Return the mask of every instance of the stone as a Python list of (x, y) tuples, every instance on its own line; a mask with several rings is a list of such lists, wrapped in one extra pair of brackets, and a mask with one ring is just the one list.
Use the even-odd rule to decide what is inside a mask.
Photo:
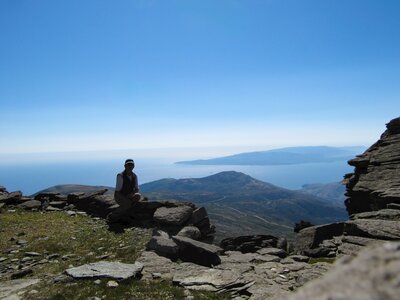
[(101, 280), (99, 279), (98, 279), (94, 281), (94, 284), (99, 285), (101, 284)]
[(377, 211), (365, 212), (352, 215), (351, 218), (352, 220), (363, 219), (378, 219), (383, 220), (400, 221), (400, 210), (394, 209), (382, 209)]
[(88, 214), (93, 217), (106, 218), (110, 213), (114, 211), (117, 206), (113, 196), (114, 195), (106, 194), (107, 189), (103, 189), (96, 192), (90, 193), (75, 193), (69, 194), (67, 199), (68, 203), (73, 204), (77, 210), (76, 214)]
[(221, 241), (220, 246), (226, 251), (240, 251), (243, 253), (253, 253), (262, 248), (272, 247), (276, 247), (277, 245), (278, 238), (270, 235), (251, 235), (247, 236), (241, 236), (233, 238), (228, 238)]
[(316, 248), (305, 250), (303, 251), (304, 255), (314, 258), (327, 257), (330, 255), (331, 251), (331, 249), (322, 247), (318, 247)]
[(162, 237), (166, 239), (169, 239), (170, 237), (168, 233), (164, 231), (157, 229), (153, 229), (152, 236), (158, 236)]
[(107, 287), (111, 288), (115, 288), (119, 286), (118, 282), (114, 281), (108, 281), (106, 285)]
[(4, 203), (8, 205), (11, 204), (18, 204), (22, 197), (22, 192), (18, 191), (14, 192), (8, 193), (0, 193), (0, 203)]
[(11, 275), (11, 279), (18, 279), (24, 277), (33, 273), (33, 270), (29, 268), (22, 270), (18, 272), (14, 273)]
[(73, 280), (73, 278), (64, 274), (60, 274), (62, 275), (59, 275), (53, 278), (53, 282), (56, 283), (65, 283), (72, 282)]
[(179, 249), (179, 258), (184, 261), (192, 262), (197, 264), (210, 267), (211, 266), (220, 264), (221, 262), (219, 255), (223, 250), (219, 247), (214, 245), (208, 244), (190, 239), (185, 237), (177, 236), (173, 236), (172, 238), (174, 242), (178, 245)]
[(308, 262), (310, 260), (309, 257), (301, 255), (291, 255), (287, 257), (297, 262)]
[(188, 223), (194, 225), (195, 225), (208, 216), (206, 209), (203, 207), (201, 207), (194, 210)]
[(381, 220), (367, 219), (357, 219), (357, 220), (345, 222), (344, 233), (347, 235), (359, 236), (371, 238), (375, 239), (388, 240), (396, 240), (400, 239), (400, 222), (396, 221)]
[(18, 205), (19, 208), (26, 209), (26, 210), (39, 209), (41, 208), (42, 204), (40, 201), (36, 200), (28, 200), (30, 201), (25, 201)]
[(329, 271), (320, 278), (311, 282), (298, 290), (295, 294), (288, 298), (291, 300), (303, 300), (314, 299), (318, 300), (339, 299), (370, 300), (382, 299), (389, 300), (396, 300), (399, 298), (400, 266), (400, 242), (391, 242), (378, 245), (369, 246), (360, 251), (354, 259), (335, 264), (334, 268)]
[(244, 285), (248, 282), (241, 280), (240, 273), (233, 270), (202, 269), (198, 270), (192, 269), (181, 270), (182, 272), (174, 275), (173, 279), (173, 283), (181, 286), (187, 289), (194, 290), (212, 291), (214, 292), (219, 291), (229, 286), (234, 284), (239, 285)]
[(24, 253), (28, 256), (41, 256), (41, 254), (37, 252), (26, 252)]
[(189, 218), (190, 218), (193, 211), (193, 208), (189, 206), (180, 206), (176, 207), (172, 207), (170, 208), (165, 207), (161, 207), (156, 210), (153, 217), (154, 221), (160, 224), (167, 225), (181, 226), (182, 225), (187, 222)]
[(24, 240), (20, 239), (22, 240), (17, 240), (16, 244), (17, 242), (17, 245), (24, 245), (28, 244), (28, 241)]
[(143, 268), (143, 265), (139, 263), (131, 264), (127, 264), (118, 262), (98, 261), (100, 262), (92, 263), (73, 268), (67, 269), (66, 273), (74, 278), (97, 278), (106, 277), (121, 280), (127, 279), (133, 277), (137, 277), (141, 272)]
[(175, 259), (178, 257), (179, 248), (178, 246), (172, 239), (166, 238), (162, 236), (153, 236), (150, 240), (147, 245), (146, 250), (154, 251), (155, 252), (159, 255), (170, 258)]
[(187, 237), (192, 239), (197, 240), (201, 237), (201, 233), (199, 229), (197, 227), (193, 226), (186, 226), (180, 230), (177, 235), (180, 236)]
[(40, 279), (14, 279), (16, 280), (3, 281), (1, 282), (0, 287), (0, 299), (13, 299), (14, 295), (17, 295), (17, 293), (25, 290), (29, 287), (38, 284), (40, 281)]
[(314, 226), (303, 229), (296, 235), (296, 239), (294, 247), (295, 252), (299, 254), (303, 254), (303, 251), (317, 247), (322, 241), (327, 239), (331, 239), (335, 236), (339, 236), (343, 234), (344, 222), (340, 222), (338, 223), (326, 224), (322, 225)]
[(266, 255), (266, 254), (280, 257), (281, 258), (285, 258), (287, 255), (286, 251), (285, 251), (281, 249), (275, 248), (269, 247), (271, 248), (263, 248), (259, 250), (258, 250), (255, 252), (262, 255)]

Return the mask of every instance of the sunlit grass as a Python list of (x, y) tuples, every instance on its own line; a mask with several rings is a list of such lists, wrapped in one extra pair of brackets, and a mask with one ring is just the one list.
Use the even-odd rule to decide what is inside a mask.
[[(26, 257), (26, 252), (36, 252), (41, 255), (32, 258), (34, 263), (42, 262), (31, 267), (33, 272), (29, 277), (42, 279), (41, 283), (31, 288), (37, 290), (36, 294), (25, 293), (24, 298), (29, 299), (89, 299), (96, 297), (103, 299), (185, 299), (184, 289), (173, 285), (170, 280), (146, 281), (134, 279), (119, 283), (118, 288), (110, 288), (106, 286), (108, 279), (102, 279), (100, 284), (95, 284), (93, 280), (75, 280), (69, 283), (53, 283), (53, 278), (58, 275), (63, 274), (67, 268), (101, 260), (116, 261), (127, 263), (134, 263), (147, 243), (151, 236), (151, 229), (128, 229), (121, 233), (116, 233), (108, 230), (108, 227), (104, 220), (78, 215), (72, 217), (63, 212), (28, 212), (18, 210), (14, 213), (6, 212), (0, 213), (0, 256), (9, 258), (3, 264), (8, 264), (12, 258), (20, 260)], [(194, 299), (229, 299), (228, 295), (218, 295), (213, 293), (193, 292)], [(24, 240), (28, 243), (23, 246), (17, 245), (18, 240)], [(10, 277), (2, 276), (0, 281), (8, 280)], [(17, 253), (9, 254), (11, 250), (17, 250)]]

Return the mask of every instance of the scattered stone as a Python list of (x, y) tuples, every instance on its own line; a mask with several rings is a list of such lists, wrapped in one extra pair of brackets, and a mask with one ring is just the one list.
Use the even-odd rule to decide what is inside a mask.
[(143, 265), (139, 263), (132, 264), (128, 264), (117, 262), (99, 261), (99, 262), (88, 264), (73, 268), (67, 269), (66, 273), (74, 278), (92, 278), (107, 277), (119, 280), (121, 280), (133, 277), (137, 277), (141, 272), (143, 268)]
[(98, 279), (94, 281), (94, 284), (99, 285), (101, 284), (101, 280), (99, 279)]
[(28, 244), (28, 241), (24, 240), (17, 240), (16, 244), (17, 242), (17, 244), (22, 246)]
[(41, 256), (41, 254), (37, 252), (25, 252), (25, 255), (30, 256)]
[(151, 273), (153, 279), (159, 279), (163, 276), (162, 275), (161, 273)]
[(68, 283), (73, 281), (73, 277), (72, 279), (71, 277), (64, 274), (60, 274), (62, 275), (59, 275), (54, 278), (53, 277), (53, 282), (56, 283)]
[(8, 258), (6, 257), (0, 257), (0, 262), (6, 261)]
[(56, 253), (48, 255), (47, 259), (50, 260), (60, 257), (60, 254)]
[(286, 251), (282, 250), (283, 249), (273, 248), (263, 248), (261, 249), (256, 251), (256, 253), (263, 255), (272, 255), (277, 256), (281, 258), (285, 258), (287, 255)]
[(18, 279), (26, 276), (33, 273), (33, 270), (29, 268), (27, 269), (25, 269), (15, 273), (11, 275), (11, 279)]
[(30, 291), (29, 290), (28, 294), (33, 295), (35, 295), (39, 293), (39, 291), (34, 289)]
[(70, 216), (76, 216), (76, 212), (74, 211), (69, 210), (65, 212)]
[(34, 259), (31, 257), (25, 257), (21, 259), (22, 264), (23, 263), (32, 261)]
[(107, 287), (111, 288), (115, 288), (119, 286), (118, 282), (114, 281), (110, 280), (112, 281), (108, 281), (106, 285), (107, 285)]

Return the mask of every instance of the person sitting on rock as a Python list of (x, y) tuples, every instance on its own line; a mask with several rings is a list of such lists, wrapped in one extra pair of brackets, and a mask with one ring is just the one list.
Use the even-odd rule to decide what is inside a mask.
[(137, 202), (141, 200), (141, 195), (139, 192), (138, 182), (137, 175), (133, 171), (135, 164), (133, 159), (127, 159), (124, 164), (125, 170), (117, 175), (115, 192), (114, 195), (116, 202), (122, 207), (127, 209)]
[(138, 182), (137, 175), (133, 171), (135, 164), (133, 159), (127, 159), (124, 164), (125, 170), (122, 172), (117, 174), (116, 182), (116, 186), (114, 194), (114, 198), (116, 202), (119, 206), (110, 216), (109, 220), (114, 222), (118, 220), (123, 220), (129, 217), (130, 212), (137, 202), (139, 202), (142, 198), (139, 192)]

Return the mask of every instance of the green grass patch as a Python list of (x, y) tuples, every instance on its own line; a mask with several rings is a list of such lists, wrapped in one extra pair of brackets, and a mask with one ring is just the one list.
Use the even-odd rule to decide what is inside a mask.
[[(121, 233), (116, 233), (108, 230), (108, 226), (104, 220), (78, 215), (72, 217), (63, 212), (28, 212), (18, 210), (14, 213), (6, 212), (0, 213), (0, 257), (7, 257), (7, 260), (0, 263), (1, 267), (21, 264), (22, 258), (27, 257), (26, 252), (36, 252), (41, 255), (32, 257), (33, 261), (27, 263), (37, 263), (44, 260), (49, 260), (32, 266), (33, 273), (26, 277), (39, 278), (43, 281), (36, 286), (32, 286), (23, 297), (27, 299), (90, 299), (94, 297), (105, 299), (185, 299), (184, 289), (173, 285), (170, 281), (162, 280), (147, 281), (134, 279), (124, 282), (120, 282), (118, 287), (110, 288), (106, 286), (108, 279), (102, 279), (100, 284), (95, 284), (93, 280), (75, 280), (69, 283), (53, 283), (53, 278), (63, 272), (70, 267), (103, 260), (127, 263), (134, 263), (147, 243), (151, 236), (151, 229), (127, 229)], [(229, 299), (228, 295), (218, 295), (214, 293), (198, 292), (191, 292), (195, 299), (212, 299), (216, 300)], [(9, 280), (9, 275), (0, 275), (0, 281)], [(27, 241), (26, 245), (18, 245), (18, 239)], [(29, 294), (29, 290), (37, 290), (38, 294)], [(11, 263), (12, 259), (17, 261)]]

